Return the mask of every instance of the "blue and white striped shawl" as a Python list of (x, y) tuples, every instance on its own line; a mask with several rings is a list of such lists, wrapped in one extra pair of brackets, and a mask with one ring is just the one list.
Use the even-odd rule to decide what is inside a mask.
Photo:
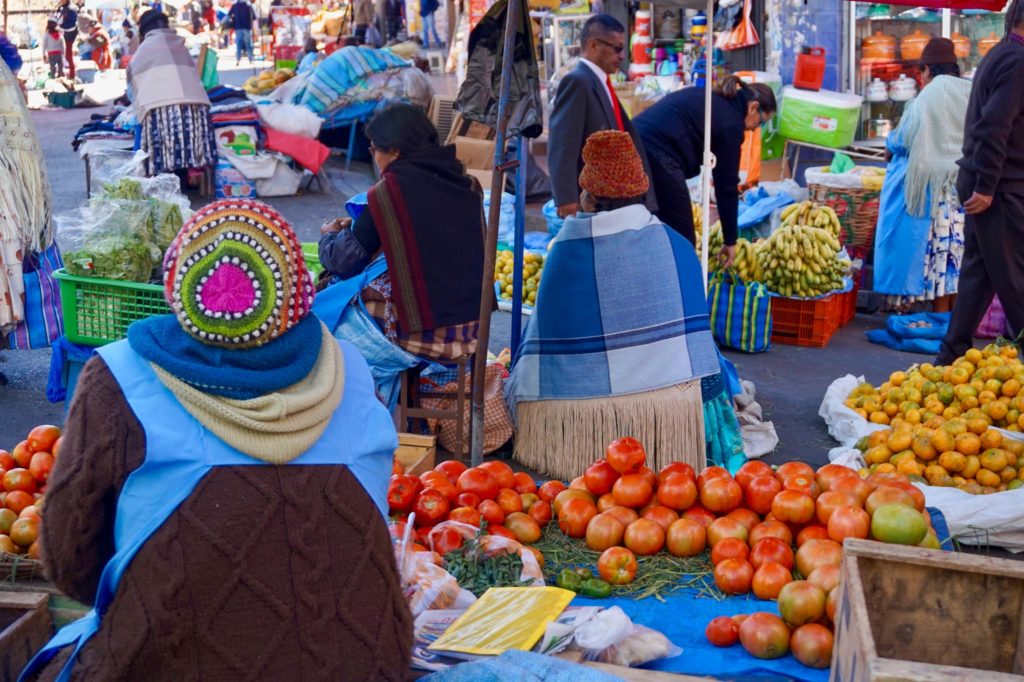
[(505, 394), (513, 411), (519, 401), (587, 399), (644, 392), (665, 388), (720, 372), (701, 276), (701, 268), (690, 243), (656, 219), (642, 204), (611, 211), (567, 219), (552, 246), (544, 268), (535, 312), (527, 325)]

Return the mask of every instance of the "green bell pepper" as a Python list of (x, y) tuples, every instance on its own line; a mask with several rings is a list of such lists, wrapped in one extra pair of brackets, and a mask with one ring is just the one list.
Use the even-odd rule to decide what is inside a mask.
[(584, 581), (581, 586), (580, 593), (583, 596), (593, 598), (605, 598), (611, 595), (612, 591), (611, 584), (601, 579), (592, 578)]
[(579, 592), (583, 583), (583, 578), (577, 573), (571, 569), (566, 568), (559, 572), (556, 582), (557, 587), (575, 592)]

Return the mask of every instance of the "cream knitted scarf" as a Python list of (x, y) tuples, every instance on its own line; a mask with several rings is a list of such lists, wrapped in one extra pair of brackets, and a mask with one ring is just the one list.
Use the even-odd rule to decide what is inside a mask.
[(343, 396), (344, 384), (344, 357), (337, 343), (325, 326), (321, 325), (323, 340), (317, 361), (306, 378), (281, 391), (246, 400), (225, 398), (204, 393), (168, 373), (157, 365), (152, 365), (161, 382), (172, 392), (186, 410), (212, 432), (232, 447), (256, 459), (272, 464), (286, 464), (308, 450), (321, 436)]

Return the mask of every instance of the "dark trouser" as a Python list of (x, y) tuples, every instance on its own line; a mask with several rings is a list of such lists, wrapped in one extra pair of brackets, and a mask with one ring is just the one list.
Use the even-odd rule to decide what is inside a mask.
[(58, 52), (47, 53), (49, 68), (49, 73), (52, 79), (53, 78), (63, 77), (64, 73), (63, 63), (64, 55)]
[(364, 42), (368, 28), (368, 24), (356, 24), (354, 36), (361, 45)]
[(68, 66), (67, 72), (70, 79), (74, 80), (76, 75), (76, 69), (74, 59), (74, 44), (77, 33), (70, 33), (65, 35), (65, 56)]
[[(936, 362), (943, 365), (950, 364), (972, 347), (973, 335), (996, 293), (1003, 306), (1011, 332), (1015, 338), (1024, 328), (1024, 192), (996, 192), (991, 207), (984, 213), (966, 216), (964, 233), (965, 247), (958, 285), (958, 293), (949, 327)], [(962, 202), (970, 198), (975, 178), (962, 170), (958, 180), (958, 192)]]
[(680, 167), (671, 160), (649, 152), (648, 156), (651, 172), (651, 178), (658, 206), (656, 216), (663, 222), (691, 242), (695, 244), (695, 231), (691, 201), (684, 173)]

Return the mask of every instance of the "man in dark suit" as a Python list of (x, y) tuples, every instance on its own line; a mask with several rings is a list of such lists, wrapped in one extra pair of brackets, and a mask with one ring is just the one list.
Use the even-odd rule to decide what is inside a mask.
[[(625, 29), (619, 21), (609, 15), (594, 15), (584, 25), (581, 35), (582, 56), (576, 67), (562, 78), (558, 86), (549, 124), (548, 161), (554, 199), (560, 217), (575, 215), (579, 210), (579, 191), (578, 178), (583, 165), (581, 154), (585, 142), (592, 133), (602, 130), (621, 130), (629, 133), (643, 161), (644, 166), (649, 178), (650, 170), (641, 141), (628, 115), (622, 107), (611, 85), (610, 76), (618, 71), (623, 60), (626, 47)], [(653, 194), (649, 190), (646, 203), (651, 210), (656, 209)]]

